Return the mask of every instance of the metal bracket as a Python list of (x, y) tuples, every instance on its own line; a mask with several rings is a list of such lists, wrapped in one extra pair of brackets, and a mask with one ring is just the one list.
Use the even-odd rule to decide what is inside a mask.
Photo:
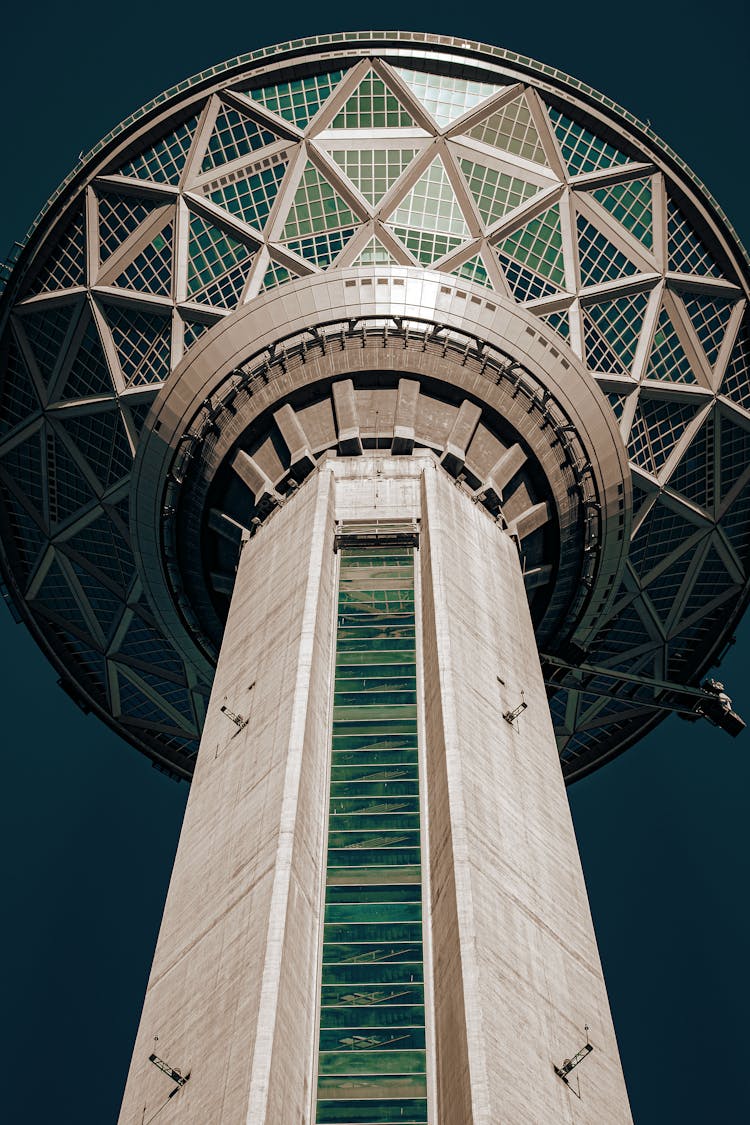
[(527, 709), (528, 705), (525, 700), (523, 690), (521, 693), (521, 701), (514, 709), (503, 712), (503, 717), (511, 726), (522, 712)]

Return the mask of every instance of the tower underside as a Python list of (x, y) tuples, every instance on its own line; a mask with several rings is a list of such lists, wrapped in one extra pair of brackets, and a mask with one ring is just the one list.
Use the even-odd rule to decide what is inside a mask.
[[(160, 1122), (240, 1124), (429, 1122), (433, 1125), (563, 1122), (619, 1123), (631, 1120), (538, 658), (517, 543), (428, 450), (402, 456), (329, 457), (244, 545), (120, 1120), (129, 1125), (160, 1110)], [(593, 1048), (568, 1083), (555, 1072), (588, 1041)], [(155, 1055), (190, 1079), (178, 1086), (149, 1057)]]

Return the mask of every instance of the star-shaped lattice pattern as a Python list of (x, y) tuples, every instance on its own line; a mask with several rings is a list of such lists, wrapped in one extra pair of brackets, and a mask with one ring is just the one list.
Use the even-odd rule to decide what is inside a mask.
[[(195, 750), (208, 688), (161, 637), (142, 600), (128, 538), (128, 477), (141, 426), (160, 385), (197, 339), (236, 307), (307, 274), (354, 265), (423, 264), (510, 296), (538, 315), (587, 365), (608, 397), (630, 454), (638, 500), (626, 586), (592, 644), (589, 660), (676, 678), (688, 671), (691, 656), (720, 631), (722, 613), (747, 583), (750, 554), (750, 338), (741, 285), (643, 152), (597, 133), (577, 109), (512, 80), (482, 82), (390, 65), (380, 58), (278, 84), (235, 80), (105, 169), (56, 227), (17, 301), (3, 347), (0, 398), (0, 478), (26, 600), (95, 699), (133, 731), (188, 755)], [(552, 701), (562, 758), (572, 762), (599, 740), (616, 737), (634, 705), (563, 691)]]

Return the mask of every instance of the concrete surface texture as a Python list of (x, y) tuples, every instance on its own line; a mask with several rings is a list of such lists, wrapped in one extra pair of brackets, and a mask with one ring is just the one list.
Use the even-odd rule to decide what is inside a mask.
[[(631, 1118), (515, 543), (445, 472), (434, 455), (329, 457), (244, 547), (119, 1124), (144, 1125), (158, 1113), (158, 1125), (311, 1125), (314, 1119), (319, 977), (328, 786), (337, 556), (334, 550), (335, 520), (420, 519), (417, 565), (422, 677), (420, 708), (427, 991), (429, 1120), (435, 1125), (625, 1125)], [(566, 1083), (554, 1072), (588, 1040), (594, 1047)], [(180, 1088), (149, 1059), (152, 1053), (191, 1078)], [(523, 702), (527, 707), (511, 721), (502, 716)]]

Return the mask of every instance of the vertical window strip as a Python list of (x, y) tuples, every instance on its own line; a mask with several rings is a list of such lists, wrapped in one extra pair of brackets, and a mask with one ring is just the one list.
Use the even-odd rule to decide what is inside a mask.
[(342, 548), (339, 584), (326, 891), (322, 966), (316, 1122), (373, 1125), (394, 1121), (409, 1125), (427, 1122), (420, 826), (416, 702), (416, 637), (413, 550), (407, 547)]

